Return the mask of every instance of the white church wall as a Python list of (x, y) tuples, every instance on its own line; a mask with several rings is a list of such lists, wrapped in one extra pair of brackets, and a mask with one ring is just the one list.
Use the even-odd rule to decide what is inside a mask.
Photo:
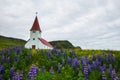
[(40, 43), (42, 42), (38, 39), (33, 40), (32, 38), (25, 44), (25, 48), (32, 48), (32, 45), (35, 45), (35, 48), (38, 49), (54, 49), (51, 47), (47, 46), (42, 43)]

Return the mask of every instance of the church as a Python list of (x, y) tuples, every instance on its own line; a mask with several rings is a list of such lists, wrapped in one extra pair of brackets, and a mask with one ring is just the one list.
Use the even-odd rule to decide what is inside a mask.
[(53, 49), (53, 46), (51, 44), (41, 37), (41, 33), (42, 33), (39, 23), (37, 16), (36, 16), (33, 24), (31, 29), (30, 30), (30, 38), (25, 45), (25, 48), (34, 49)]

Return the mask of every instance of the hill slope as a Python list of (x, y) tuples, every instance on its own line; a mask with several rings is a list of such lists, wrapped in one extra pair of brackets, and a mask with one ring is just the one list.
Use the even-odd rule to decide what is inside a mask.
[(23, 45), (27, 42), (25, 40), (14, 38), (9, 37), (5, 37), (0, 35), (0, 49), (5, 48), (12, 46), (25, 46)]
[(61, 40), (63, 41), (54, 41), (48, 42), (52, 45), (55, 46), (60, 49), (61, 48), (69, 49), (70, 48), (74, 48), (74, 47), (70, 42), (66, 40)]

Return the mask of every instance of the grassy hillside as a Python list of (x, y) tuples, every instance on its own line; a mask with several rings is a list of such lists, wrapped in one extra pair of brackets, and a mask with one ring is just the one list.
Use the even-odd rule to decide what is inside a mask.
[(66, 48), (64, 49), (74, 48), (74, 47), (70, 42), (66, 40), (61, 40), (63, 41), (51, 41), (50, 44), (57, 47), (58, 48)]
[[(14, 38), (2, 36), (0, 34), (0, 49), (7, 48), (11, 46), (24, 46), (26, 42), (25, 40)], [(75, 48), (72, 44), (71, 42), (70, 44), (70, 42), (66, 40), (61, 40), (63, 41), (53, 41), (49, 42), (51, 45), (56, 46), (59, 50), (60, 48), (67, 49), (71, 49), (69, 48), (73, 49)], [(77, 48), (78, 48), (78, 47), (77, 46)], [(80, 48), (80, 47), (79, 46), (79, 48)]]
[(8, 37), (0, 36), (0, 49), (5, 48), (12, 46), (25, 46), (23, 45), (27, 42), (25, 40), (19, 39)]

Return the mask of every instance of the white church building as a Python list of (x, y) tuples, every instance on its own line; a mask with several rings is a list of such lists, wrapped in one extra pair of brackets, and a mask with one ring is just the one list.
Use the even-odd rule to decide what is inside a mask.
[(41, 28), (40, 28), (37, 16), (36, 15), (32, 28), (30, 30), (30, 38), (25, 45), (25, 48), (34, 49), (53, 49), (53, 46), (44, 39), (41, 37), (41, 32), (42, 34)]

